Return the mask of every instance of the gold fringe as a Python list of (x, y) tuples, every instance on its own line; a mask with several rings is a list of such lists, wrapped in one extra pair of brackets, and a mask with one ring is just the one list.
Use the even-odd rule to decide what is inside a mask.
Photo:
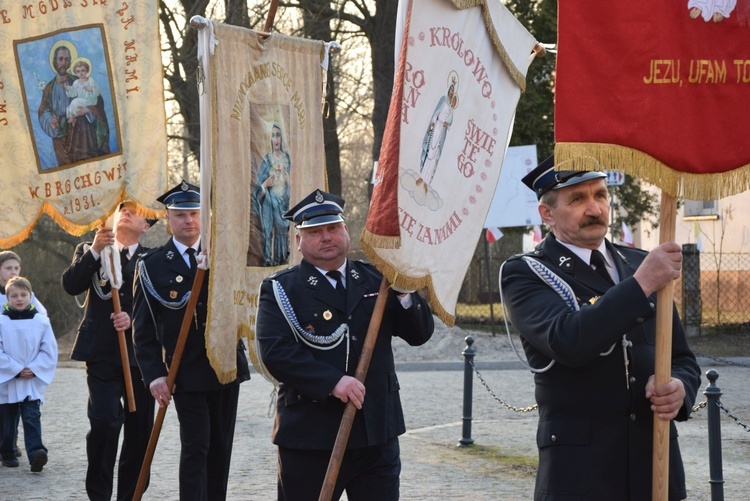
[(488, 0), (451, 0), (451, 3), (459, 10), (477, 6), (482, 8), (483, 17), (489, 38), (495, 47), (500, 58), (506, 67), (511, 77), (520, 88), (521, 92), (525, 92), (526, 84), (525, 75), (515, 66), (503, 45), (497, 33), (493, 24), (489, 9), (487, 5)]
[(401, 241), (400, 236), (387, 236), (377, 235), (370, 232), (365, 228), (364, 228), (360, 237), (360, 242), (363, 247), (366, 245), (377, 248), (386, 249), (399, 249), (401, 245)]
[(750, 188), (750, 163), (723, 173), (705, 174), (686, 173), (675, 170), (646, 153), (625, 146), (603, 143), (569, 143), (556, 143), (555, 150), (556, 168), (572, 170), (604, 170), (604, 166), (613, 169), (619, 169), (656, 186), (673, 197), (691, 200), (715, 200), (740, 193)]
[(162, 211), (153, 210), (138, 204), (126, 194), (124, 188), (117, 202), (105, 214), (90, 223), (83, 225), (76, 224), (71, 222), (48, 202), (43, 202), (39, 211), (31, 223), (16, 234), (12, 236), (4, 238), (0, 238), (0, 248), (11, 248), (21, 243), (29, 237), (33, 229), (43, 214), (46, 214), (67, 233), (76, 236), (80, 236), (93, 230), (104, 224), (121, 203), (126, 202), (135, 203), (137, 214), (148, 219), (158, 219), (163, 216)]
[[(363, 240), (365, 237), (363, 230), (363, 236), (361, 237), (362, 249), (368, 257), (371, 263), (380, 271), (390, 284), (401, 289), (412, 290), (424, 289), (426, 292), (426, 299), (433, 311), (447, 326), (452, 327), (455, 323), (455, 315), (448, 312), (439, 301), (435, 293), (431, 275), (427, 275), (422, 277), (414, 277), (401, 274), (388, 262), (378, 255), (373, 246)], [(377, 239), (376, 235), (367, 234)]]

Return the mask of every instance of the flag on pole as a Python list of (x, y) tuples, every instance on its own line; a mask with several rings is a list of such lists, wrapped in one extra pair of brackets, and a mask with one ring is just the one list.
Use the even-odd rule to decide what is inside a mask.
[(493, 227), (486, 228), (485, 238), (489, 243), (493, 243), (500, 240), (504, 235), (500, 228)]
[(635, 246), (633, 236), (630, 230), (623, 220), (622, 225), (621, 238), (622, 242), (627, 245), (633, 247)]
[(400, 2), (401, 18), (406, 20), (400, 51), (398, 67), (369, 214), (361, 239), (363, 249), (392, 285), (406, 289), (427, 288), (427, 295), (434, 312), (449, 325), (453, 325), (456, 300), (495, 191), (511, 130), (515, 108), (525, 83), (525, 76), (536, 41), (499, 1), (413, 0)]
[(210, 276), (208, 317), (206, 331), (208, 357), (220, 381), (227, 382), (235, 378), (237, 340), (248, 338), (251, 360), (256, 368), (262, 372), (254, 347), (254, 328), (260, 282), (268, 275), (299, 262), (300, 258), (289, 223), (280, 216), (289, 209), (290, 200), (299, 200), (316, 188), (326, 188), (321, 106), (327, 47), (323, 42), (275, 34), (265, 37), (249, 29), (207, 21), (199, 37), (199, 52), (206, 75), (202, 86), (201, 129), (206, 133), (201, 149), (212, 153), (202, 162), (201, 195), (212, 193), (210, 216), (208, 227)]
[(542, 233), (540, 225), (534, 225), (533, 228), (533, 242), (535, 245), (541, 242), (542, 240)]
[(580, 160), (570, 168), (617, 168), (652, 183), (673, 196), (697, 200), (719, 199), (750, 188), (750, 142), (746, 137), (747, 111), (750, 107), (750, 21), (748, 0), (721, 2), (653, 2), (645, 0), (619, 2), (581, 1), (559, 3), (555, 114), (556, 160), (560, 162), (574, 158)]
[(166, 126), (157, 1), (127, 2), (24, 2), (16, 0), (0, 0), (0, 152), (4, 169), (0, 192), (0, 248), (10, 247), (27, 238), (39, 217), (45, 212), (70, 234), (80, 235), (104, 222), (125, 197), (139, 205), (144, 216), (153, 218), (162, 213), (155, 200), (166, 188)]

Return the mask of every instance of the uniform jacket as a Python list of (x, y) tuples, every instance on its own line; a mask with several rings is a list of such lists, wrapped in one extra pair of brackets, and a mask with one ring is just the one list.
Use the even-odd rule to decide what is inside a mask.
[[(110, 315), (115, 311), (111, 297), (104, 299), (100, 296), (108, 296), (111, 291), (109, 281), (103, 282), (100, 274), (101, 262), (89, 250), (92, 243), (88, 242), (77, 245), (72, 262), (62, 275), (62, 284), (65, 291), (72, 296), (86, 293), (86, 299), (84, 313), (71, 354), (71, 359), (92, 362), (104, 362), (118, 366), (122, 365), (118, 336)], [(147, 250), (139, 244), (135, 253), (122, 268), (123, 284), (119, 291), (120, 308), (132, 318), (132, 288), (136, 259)], [(136, 366), (132, 342), (131, 330), (129, 328), (125, 333), (130, 365)]]
[[(655, 353), (655, 316), (656, 294), (647, 298), (632, 275), (648, 253), (642, 250), (605, 243), (616, 264), (620, 282), (611, 288), (594, 270), (549, 234), (531, 255), (572, 287), (581, 310), (575, 312), (516, 255), (503, 265), (501, 280), (503, 297), (513, 323), (520, 333), (528, 361), (533, 368), (545, 367), (552, 359), (557, 360), (549, 371), (535, 374), (536, 398), (539, 408), (537, 439), (539, 462), (535, 500), (642, 500), (651, 498), (653, 414), (644, 393), (647, 380), (654, 373)], [(700, 382), (700, 369), (689, 347), (676, 310), (673, 315), (672, 352), (672, 375), (684, 383), (686, 398), (676, 420), (686, 421), (692, 408)], [(670, 422), (670, 500), (685, 499), (685, 480), (675, 424)], [(629, 375), (626, 379), (622, 341), (623, 333), (633, 345), (628, 349)]]
[[(147, 277), (142, 272), (139, 262), (134, 282), (133, 317), (133, 336), (137, 361), (147, 387), (157, 378), (167, 376), (168, 368), (171, 363), (187, 303), (176, 309), (176, 305), (191, 291), (195, 270), (190, 270), (171, 239), (164, 246), (151, 250), (141, 258)], [(205, 346), (209, 273), (206, 271), (200, 293), (175, 382), (175, 393), (219, 390), (222, 386), (209, 362)], [(238, 343), (237, 364), (237, 379), (233, 384), (249, 379), (249, 369), (242, 345)], [(165, 306), (165, 302), (173, 307)]]
[[(261, 285), (256, 330), (261, 349), (262, 360), (271, 374), (280, 382), (273, 442), (280, 446), (298, 449), (329, 450), (333, 448), (345, 405), (330, 394), (341, 377), (355, 373), (381, 282), (381, 274), (372, 266), (363, 262), (347, 260), (346, 305), (327, 279), (315, 267), (303, 260), (301, 264), (278, 273), (266, 279)], [(378, 445), (405, 432), (405, 427), (391, 345), (392, 336), (399, 336), (412, 346), (422, 345), (431, 337), (434, 327), (431, 311), (423, 298), (414, 292), (412, 306), (405, 310), (394, 293), (390, 292), (365, 382), (366, 394), (362, 410), (356, 412), (348, 444), (349, 449)], [(345, 338), (335, 349), (323, 350), (309, 346), (296, 338), (276, 301), (272, 287), (273, 279), (283, 286), (300, 326), (307, 331), (318, 336), (328, 336), (346, 321), (350, 329), (350, 342), (347, 368), (347, 342)]]

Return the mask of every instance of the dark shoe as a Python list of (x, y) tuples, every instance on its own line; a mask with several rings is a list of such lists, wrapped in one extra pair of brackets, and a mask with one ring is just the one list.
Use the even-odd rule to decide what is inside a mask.
[(22, 457), (22, 453), (18, 448), (15, 452), (15, 456), (18, 457)]
[(2, 461), (2, 465), (8, 467), (18, 467), (19, 465), (19, 461), (15, 458), (11, 458), (9, 459), (3, 459)]
[(30, 472), (40, 472), (43, 470), (43, 466), (47, 463), (48, 459), (47, 452), (41, 451), (35, 454), (31, 460), (30, 467)]

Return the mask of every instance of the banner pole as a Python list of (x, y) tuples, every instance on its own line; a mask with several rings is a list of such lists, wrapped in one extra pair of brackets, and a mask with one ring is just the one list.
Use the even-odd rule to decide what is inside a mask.
[[(132, 413), (136, 411), (136, 406), (130, 368), (129, 357), (124, 331), (117, 330), (117, 334), (123, 372), (123, 376), (128, 406), (128, 411)], [(111, 293), (113, 305), (113, 310), (114, 314), (118, 314), (122, 311), (119, 299), (119, 288), (111, 287)], [(114, 269), (114, 252), (116, 252), (115, 246), (112, 246), (112, 252), (109, 258), (109, 266), (110, 284), (112, 284), (115, 276)]]
[[(350, 400), (346, 405), (322, 487), (319, 497), (319, 501), (330, 501), (332, 496), (343, 458), (354, 419), (357, 409)], [(359, 362), (355, 372), (355, 378), (363, 383), (366, 377), (387, 301), (388, 289), (390, 285), (387, 279), (383, 277), (366, 336)]]
[[(658, 290), (656, 316), (656, 343), (654, 381), (655, 387), (668, 383), (671, 377), (672, 330), (674, 285), (673, 281)], [(668, 501), (669, 472), (669, 433), (670, 421), (659, 419), (655, 413), (653, 419), (652, 501)], [(675, 240), (676, 210), (676, 199), (662, 190), (661, 201), (660, 230), (660, 244)]]

